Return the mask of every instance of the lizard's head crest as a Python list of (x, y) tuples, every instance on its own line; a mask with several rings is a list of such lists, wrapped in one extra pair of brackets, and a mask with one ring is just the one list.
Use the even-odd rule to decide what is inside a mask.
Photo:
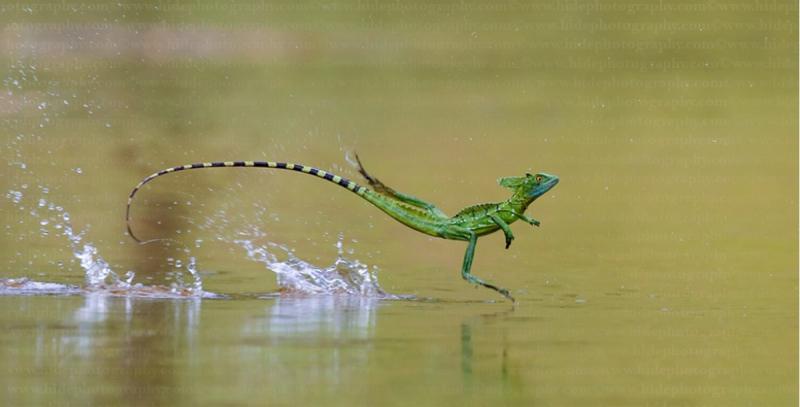
[(529, 173), (524, 176), (510, 177), (505, 177), (498, 180), (499, 185), (516, 191), (520, 191), (530, 198), (535, 199), (547, 192), (559, 182), (559, 178), (554, 175), (545, 173), (529, 174)]

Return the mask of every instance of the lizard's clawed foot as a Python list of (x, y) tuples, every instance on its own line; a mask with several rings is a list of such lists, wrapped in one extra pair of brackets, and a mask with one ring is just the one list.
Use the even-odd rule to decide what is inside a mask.
[(505, 248), (508, 249), (510, 247), (511, 243), (514, 239), (514, 237), (512, 236), (510, 237), (506, 237), (506, 241), (505, 239), (506, 244)]
[(534, 219), (531, 221), (531, 225), (539, 227), (540, 225), (540, 221)]
[(500, 288), (496, 290), (502, 295), (508, 299), (512, 301), (512, 303), (516, 303), (516, 301), (513, 296), (511, 296), (508, 290), (504, 288)]
[(488, 283), (470, 274), (462, 274), (462, 277), (469, 282), (478, 286), (482, 286), (498, 292), (498, 293), (502, 295), (516, 304), (515, 298), (510, 294), (509, 290), (501, 287), (498, 287), (490, 283)]

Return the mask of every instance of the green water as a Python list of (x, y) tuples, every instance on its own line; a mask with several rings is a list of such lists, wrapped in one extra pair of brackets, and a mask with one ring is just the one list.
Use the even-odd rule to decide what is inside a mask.
[[(0, 4), (0, 61), (3, 67), (0, 112), (2, 175), (0, 277), (83, 286), (87, 273), (73, 254), (89, 243), (119, 276), (133, 270), (136, 282), (149, 286), (175, 284), (177, 261), (195, 257), (205, 290), (225, 298), (163, 299), (101, 295), (3, 295), (0, 305), (0, 403), (6, 405), (246, 405), (320, 405), (771, 406), (796, 405), (798, 394), (798, 202), (797, 3), (788, 2), (728, 3), (541, 2), (531, 3), (244, 3), (234, 6), (218, 2), (99, 3), (69, 2)], [(180, 243), (137, 246), (125, 235), (124, 208), (129, 191), (143, 177), (164, 167), (208, 160), (273, 160), (309, 164), (357, 180), (346, 155), (356, 150), (370, 171), (390, 186), (433, 202), (451, 215), (466, 205), (506, 199), (497, 177), (542, 171), (558, 175), (562, 182), (528, 209), (543, 227), (512, 224), (516, 239), (508, 251), (500, 234), (479, 239), (473, 273), (510, 289), (520, 302), (515, 309), (491, 291), (469, 287), (458, 274), (466, 244), (429, 238), (406, 228), (344, 190), (304, 175), (253, 169), (201, 170), (165, 176), (141, 191), (134, 212), (136, 231), (145, 238), (170, 238)], [(412, 300), (275, 296), (275, 275), (232, 242), (253, 227), (266, 235), (255, 240), (285, 245), (300, 258), (324, 268), (335, 260), (340, 239), (346, 257), (375, 268), (381, 288)], [(63, 207), (82, 240), (75, 248), (56, 228), (48, 203)]]

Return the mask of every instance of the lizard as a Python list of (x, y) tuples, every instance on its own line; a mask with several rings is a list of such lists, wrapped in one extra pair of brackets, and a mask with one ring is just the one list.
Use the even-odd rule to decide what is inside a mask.
[(468, 242), (461, 269), (461, 277), (468, 282), (494, 290), (510, 300), (516, 302), (509, 290), (485, 281), (471, 273), (471, 269), (478, 238), (501, 230), (505, 236), (505, 248), (509, 249), (514, 237), (509, 225), (517, 220), (521, 220), (533, 226), (540, 226), (540, 222), (524, 214), (529, 205), (559, 183), (559, 177), (544, 172), (499, 178), (498, 185), (511, 190), (512, 194), (507, 200), (496, 203), (486, 203), (466, 207), (450, 218), (440, 209), (434, 205), (410, 195), (396, 191), (368, 173), (357, 156), (358, 171), (367, 181), (369, 188), (358, 184), (348, 179), (314, 167), (293, 163), (265, 161), (231, 161), (195, 163), (163, 169), (144, 178), (129, 194), (125, 218), (128, 233), (136, 242), (143, 243), (131, 230), (131, 205), (136, 194), (145, 184), (160, 176), (186, 170), (206, 168), (248, 167), (290, 170), (316, 176), (338, 185), (356, 194), (401, 223), (415, 230), (434, 237)]

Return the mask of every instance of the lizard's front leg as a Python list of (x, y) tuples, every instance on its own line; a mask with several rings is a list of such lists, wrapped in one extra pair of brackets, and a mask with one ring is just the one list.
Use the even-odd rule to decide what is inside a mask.
[(522, 213), (519, 217), (526, 222), (534, 226), (540, 226), (540, 222), (523, 214)]
[(539, 221), (525, 215), (512, 210), (502, 210), (502, 211), (511, 213), (520, 219), (534, 226), (540, 226), (540, 222)]
[(503, 230), (505, 237), (506, 246), (504, 247), (507, 249), (509, 248), (511, 243), (514, 239), (513, 234), (508, 224), (495, 214), (490, 214), (489, 216), (492, 220), (494, 222)]

